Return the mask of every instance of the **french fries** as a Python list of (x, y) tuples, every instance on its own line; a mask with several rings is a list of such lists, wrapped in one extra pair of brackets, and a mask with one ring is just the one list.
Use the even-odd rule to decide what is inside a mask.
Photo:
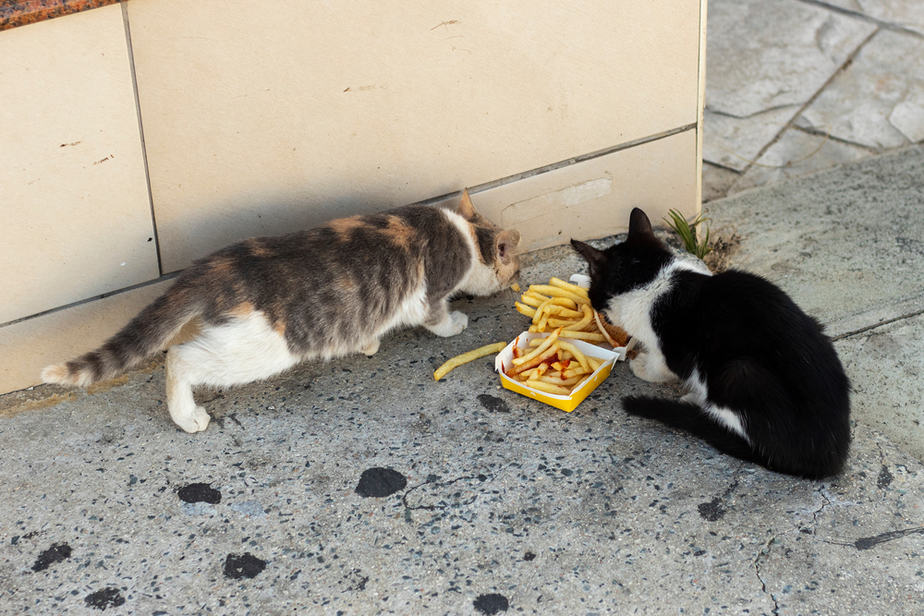
[(456, 356), (451, 358), (441, 365), (433, 374), (434, 380), (439, 380), (445, 376), (451, 371), (457, 367), (485, 356), (497, 353), (504, 349), (507, 343), (503, 342), (499, 342), (486, 345)]
[(559, 338), (567, 338), (581, 340), (592, 343), (607, 343), (614, 347), (623, 347), (628, 343), (629, 337), (625, 331), (607, 322), (602, 314), (595, 311), (590, 303), (587, 289), (552, 276), (547, 284), (532, 284), (520, 297), (520, 301), (515, 302), (515, 309), (532, 320), (529, 332), (550, 332), (560, 329)]
[(504, 374), (532, 388), (547, 393), (568, 396), (603, 364), (603, 360), (587, 356), (574, 345), (563, 338), (567, 330), (559, 327), (546, 337), (532, 339), (525, 348), (514, 347), (514, 357), (510, 366), (504, 366)]

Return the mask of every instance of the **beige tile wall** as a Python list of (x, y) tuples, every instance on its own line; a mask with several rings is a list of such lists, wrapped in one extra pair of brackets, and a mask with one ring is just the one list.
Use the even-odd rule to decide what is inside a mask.
[(23, 388), (38, 383), (41, 370), (44, 366), (73, 358), (93, 348), (120, 329), (146, 305), (169, 287), (172, 281), (163, 281), (62, 310), (25, 320), (0, 328), (0, 349), (5, 350), (0, 360), (0, 393)]
[(157, 277), (159, 272), (125, 35), (120, 7), (116, 5), (0, 32), (0, 212), (0, 271), (3, 283), (0, 319), (2, 323)]
[[(194, 258), (241, 237), (311, 225), (342, 214), (403, 204), (447, 193), (697, 122), (700, 0), (591, 0), (577, 4), (555, 0), (509, 0), (501, 3), (442, 0), (409, 4), (395, 0), (340, 3), (285, 1), (266, 5), (243, 0), (131, 0), (127, 5), (154, 201), (165, 271), (182, 268)], [(686, 207), (696, 207), (692, 194)]]
[[(36, 384), (41, 366), (94, 348), (169, 284), (157, 278), (236, 238), (303, 227), (340, 215), (430, 199), (474, 185), (476, 206), (499, 223), (520, 228), (526, 249), (622, 231), (631, 206), (642, 205), (656, 221), (671, 206), (692, 214), (699, 206), (704, 0), (552, 2), (461, 2), (439, 0), (408, 7), (396, 0), (328, 4), (295, 2), (261, 3), (230, 1), (135, 0), (0, 33), (0, 209), (0, 271), (6, 297), (0, 304), (0, 393)], [(157, 232), (148, 198), (125, 26), (130, 28)], [(149, 280), (152, 284), (29, 318), (25, 317)], [(158, 268), (155, 240), (160, 242), (163, 271)]]

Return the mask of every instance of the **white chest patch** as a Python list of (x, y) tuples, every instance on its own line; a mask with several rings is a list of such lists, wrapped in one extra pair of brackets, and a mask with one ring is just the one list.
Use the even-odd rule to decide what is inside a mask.
[(672, 285), (671, 279), (674, 272), (686, 270), (708, 275), (712, 274), (700, 260), (677, 257), (668, 263), (651, 282), (642, 287), (616, 297), (611, 298), (606, 308), (606, 314), (611, 321), (621, 324), (626, 331), (649, 349), (660, 349), (660, 345), (651, 323), (651, 309), (658, 298), (670, 290)]

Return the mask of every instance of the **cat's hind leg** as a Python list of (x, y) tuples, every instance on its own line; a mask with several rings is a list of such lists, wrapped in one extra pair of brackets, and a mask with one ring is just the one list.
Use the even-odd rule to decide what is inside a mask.
[(246, 383), (270, 377), (295, 365), (301, 358), (291, 352), (282, 333), (272, 327), (261, 311), (255, 311), (221, 325), (208, 327), (195, 340), (170, 348), (167, 359), (167, 404), (171, 417), (177, 425), (187, 432), (197, 432), (205, 429), (210, 419), (204, 408), (196, 405), (192, 393), (192, 387), (199, 385), (226, 386)]
[(194, 368), (190, 361), (192, 354), (186, 344), (171, 347), (167, 353), (165, 370), (166, 374), (166, 393), (168, 410), (174, 423), (186, 432), (191, 433), (205, 430), (210, 420), (209, 416), (203, 407), (196, 405), (191, 388), (195, 384), (191, 379), (196, 377)]
[(456, 335), (460, 333), (466, 329), (468, 322), (468, 316), (459, 311), (454, 311), (450, 312), (448, 308), (448, 302), (445, 298), (429, 306), (431, 307), (424, 323), (424, 327), (436, 335), (443, 337), (448, 337)]

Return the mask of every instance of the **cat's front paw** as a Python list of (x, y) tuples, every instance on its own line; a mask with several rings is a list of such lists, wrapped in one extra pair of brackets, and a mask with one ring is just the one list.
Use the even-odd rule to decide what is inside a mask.
[(467, 328), (468, 322), (468, 318), (466, 314), (460, 311), (454, 311), (449, 314), (452, 326), (450, 336), (459, 334)]
[(629, 360), (629, 366), (634, 375), (647, 382), (660, 383), (672, 382), (678, 378), (672, 373), (660, 359), (648, 351), (639, 353), (634, 359)]
[(362, 353), (369, 357), (371, 357), (376, 354), (379, 349), (380, 345), (380, 340), (376, 339), (368, 344), (362, 349)]
[(177, 425), (187, 433), (193, 433), (206, 430), (211, 418), (202, 406), (195, 406), (191, 413), (183, 413), (171, 414), (172, 418)]
[(443, 337), (448, 337), (456, 335), (460, 333), (466, 329), (468, 322), (468, 316), (459, 311), (454, 311), (447, 315), (447, 317), (437, 325), (427, 328), (436, 335)]

